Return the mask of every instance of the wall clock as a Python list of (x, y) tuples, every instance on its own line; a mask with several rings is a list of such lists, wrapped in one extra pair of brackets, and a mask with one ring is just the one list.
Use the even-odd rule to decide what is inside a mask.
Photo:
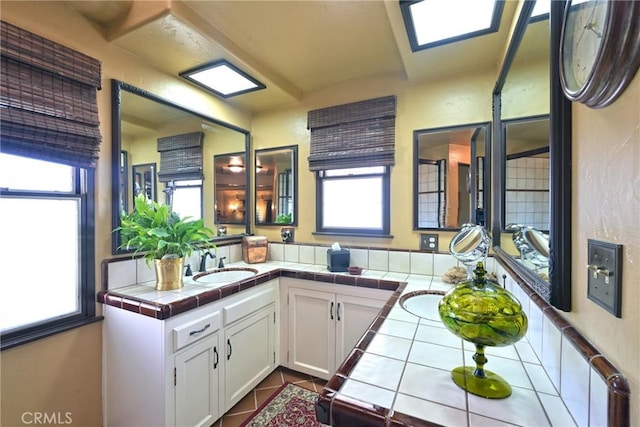
[(590, 0), (583, 2), (570, 1), (566, 3), (560, 49), (560, 76), (564, 94), (572, 101), (579, 102), (593, 108), (600, 108), (611, 104), (626, 88), (636, 73), (640, 64), (640, 1), (623, 1)]

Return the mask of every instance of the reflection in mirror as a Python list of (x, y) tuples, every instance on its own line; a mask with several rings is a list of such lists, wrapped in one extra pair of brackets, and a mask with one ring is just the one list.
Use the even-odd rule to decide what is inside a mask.
[[(166, 203), (165, 191), (169, 185), (174, 185), (173, 208), (182, 215), (203, 218), (206, 226), (216, 230), (214, 178), (213, 162), (204, 160), (223, 153), (237, 153), (243, 157), (248, 151), (249, 143), (248, 131), (189, 110), (169, 102), (138, 88), (112, 79), (112, 159), (116, 159), (112, 165), (112, 196), (113, 200), (112, 215), (112, 229), (119, 227), (121, 212), (131, 212), (133, 208), (133, 197), (124, 194), (120, 189), (134, 188), (135, 181), (143, 188), (143, 184), (151, 183), (150, 197), (161, 203)], [(203, 160), (196, 176), (190, 168), (181, 180), (182, 169), (171, 170), (171, 178), (166, 176), (166, 167), (161, 160), (161, 154), (158, 150), (159, 139), (166, 140), (172, 137), (189, 135), (195, 133), (202, 134), (201, 154)], [(245, 215), (242, 222), (228, 228), (226, 238), (234, 238), (251, 231), (250, 224)], [(132, 168), (123, 170), (126, 177), (120, 174), (122, 153), (126, 151), (128, 164), (136, 165), (136, 172)], [(156, 165), (149, 181), (145, 180), (144, 171), (137, 169), (142, 165)], [(124, 252), (119, 249), (120, 235), (113, 232), (112, 249), (114, 254)], [(249, 173), (244, 169), (245, 192)], [(140, 173), (139, 182), (135, 174)]]
[(132, 165), (133, 188), (132, 189), (133, 198), (132, 203), (134, 203), (135, 199), (140, 193), (144, 193), (147, 199), (153, 201), (157, 201), (156, 187), (157, 187), (156, 167), (156, 163), (149, 163), (145, 164)]
[(471, 223), (485, 225), (487, 221), (489, 202), (489, 186), (485, 185), (489, 175), (489, 122), (451, 127), (414, 131), (414, 186), (417, 190), (414, 195), (414, 228), (419, 229), (458, 229), (464, 224)]
[(503, 224), (525, 224), (540, 230), (549, 230), (549, 125), (548, 116), (541, 117), (503, 121), (505, 149), (505, 172)]
[(513, 244), (518, 251), (522, 264), (534, 271), (544, 280), (548, 282), (549, 252), (549, 236), (543, 232), (532, 227), (518, 224), (508, 224), (506, 229), (513, 232), (512, 237)]
[(125, 209), (128, 198), (128, 169), (129, 165), (128, 160), (128, 153), (124, 150), (120, 152), (120, 161), (119, 178), (120, 182), (119, 189), (119, 195), (118, 199), (119, 203), (119, 208), (122, 213)]
[(551, 6), (550, 13), (530, 18), (535, 2), (524, 2), (518, 22), (494, 91), (494, 106), (495, 138), (502, 141), (493, 145), (495, 160), (498, 167), (494, 169), (494, 182), (502, 191), (494, 197), (494, 210), (501, 213), (494, 217), (493, 234), (496, 258), (510, 268), (544, 299), (557, 308), (568, 311), (571, 307), (571, 197), (570, 193), (571, 173), (571, 104), (562, 94), (559, 82), (559, 41), (562, 27), (564, 2), (548, 2)]
[(215, 202), (216, 224), (220, 225), (237, 224), (244, 224), (246, 219), (246, 198), (247, 194), (246, 167), (246, 158), (245, 153), (228, 153), (230, 154), (214, 155), (215, 185)]
[(269, 225), (296, 224), (297, 174), (297, 146), (289, 146), (255, 151), (255, 164), (256, 168), (255, 177), (256, 186), (255, 193), (256, 216), (255, 221), (256, 225)]

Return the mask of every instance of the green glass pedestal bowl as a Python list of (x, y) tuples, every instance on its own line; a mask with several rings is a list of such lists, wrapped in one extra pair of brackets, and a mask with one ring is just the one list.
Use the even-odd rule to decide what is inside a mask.
[(475, 344), (476, 352), (473, 357), (476, 367), (464, 366), (455, 368), (452, 372), (452, 378), (455, 384), (469, 392), (486, 398), (499, 399), (511, 396), (511, 388), (506, 380), (494, 373), (484, 369), (487, 359), (484, 353), (485, 346), (505, 346), (513, 344), (523, 337), (527, 329), (527, 318), (518, 300), (508, 291), (496, 283), (486, 280), (482, 263), (478, 263), (473, 280), (461, 283), (445, 294), (438, 306), (439, 315), (446, 328), (458, 337)]

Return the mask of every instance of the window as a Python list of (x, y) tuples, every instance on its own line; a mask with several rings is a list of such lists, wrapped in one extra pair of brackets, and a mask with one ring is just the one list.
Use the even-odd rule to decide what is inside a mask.
[(181, 218), (190, 217), (193, 219), (202, 219), (202, 180), (182, 180), (173, 182), (174, 186), (172, 210), (178, 214)]
[(388, 166), (325, 170), (317, 172), (317, 224), (316, 228), (319, 233), (331, 233), (369, 235), (388, 235), (390, 230), (390, 171)]
[(0, 228), (3, 243), (0, 247), (0, 257), (5, 267), (0, 270), (0, 330), (2, 348), (7, 348), (77, 326), (95, 320), (94, 281), (93, 202), (93, 171), (57, 163), (0, 153), (0, 210), (2, 217)]

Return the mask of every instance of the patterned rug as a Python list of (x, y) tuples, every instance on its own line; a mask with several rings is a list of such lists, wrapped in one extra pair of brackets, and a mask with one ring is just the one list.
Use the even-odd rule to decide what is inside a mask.
[(318, 427), (322, 425), (316, 420), (315, 413), (315, 401), (318, 396), (315, 392), (308, 390), (290, 383), (285, 383), (259, 408), (256, 411), (251, 418), (244, 422), (240, 427)]

